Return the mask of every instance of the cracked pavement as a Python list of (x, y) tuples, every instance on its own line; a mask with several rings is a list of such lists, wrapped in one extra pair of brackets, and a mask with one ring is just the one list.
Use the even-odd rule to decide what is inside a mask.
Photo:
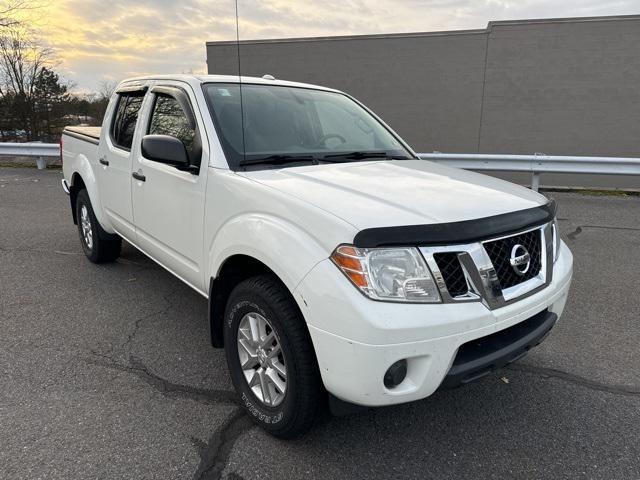
[(237, 404), (226, 367), (223, 351), (210, 348), (205, 299), (128, 245), (116, 264), (93, 266), (83, 257), (66, 198), (60, 187), (61, 171), (0, 168), (0, 467), (0, 479), (73, 478), (135, 479), (408, 478), (587, 478), (618, 479), (640, 478), (640, 265), (640, 198), (550, 193), (559, 203), (560, 229), (575, 256), (575, 278), (565, 314), (546, 341), (518, 363), (467, 387), (438, 393), (423, 401), (337, 418), (325, 415), (313, 432), (301, 439), (287, 442), (273, 439), (253, 425)]

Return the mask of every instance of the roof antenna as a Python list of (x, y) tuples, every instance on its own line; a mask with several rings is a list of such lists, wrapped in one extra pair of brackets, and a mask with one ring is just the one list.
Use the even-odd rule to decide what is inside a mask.
[(241, 119), (242, 141), (242, 152), (243, 162), (246, 158), (246, 146), (245, 142), (244, 119), (242, 87), (241, 63), (240, 54), (240, 49), (239, 26), (238, 1), (239, 0), (235, 0), (236, 29), (237, 50), (238, 62), (238, 73), (239, 87), (240, 101)]

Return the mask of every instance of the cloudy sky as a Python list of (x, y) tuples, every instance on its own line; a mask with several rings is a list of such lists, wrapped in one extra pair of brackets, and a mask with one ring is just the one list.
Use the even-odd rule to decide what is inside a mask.
[[(78, 91), (94, 91), (103, 80), (117, 80), (137, 74), (158, 73), (206, 72), (205, 41), (236, 39), (235, 2), (228, 0), (49, 0), (40, 8), (26, 14), (28, 20), (55, 52), (58, 68), (66, 79), (75, 83)], [(630, 14), (640, 13), (640, 0), (402, 0), (386, 1), (364, 0), (239, 0), (240, 39), (292, 37), (484, 28), (489, 20)]]

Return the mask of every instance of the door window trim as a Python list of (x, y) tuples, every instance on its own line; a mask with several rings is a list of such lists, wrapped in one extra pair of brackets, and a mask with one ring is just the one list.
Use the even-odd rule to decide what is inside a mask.
[(183, 88), (174, 86), (157, 85), (151, 88), (151, 93), (155, 95), (153, 105), (151, 109), (151, 114), (149, 123), (147, 126), (147, 133), (148, 135), (151, 120), (154, 110), (156, 101), (158, 94), (162, 94), (167, 95), (173, 98), (178, 102), (186, 117), (190, 127), (196, 132), (198, 128), (192, 104), (187, 93)]
[(123, 87), (115, 92), (118, 96), (112, 112), (112, 117), (109, 126), (109, 138), (112, 145), (116, 149), (130, 153), (132, 148), (124, 146), (117, 142), (114, 136), (114, 132), (116, 120), (118, 117), (118, 112), (123, 96), (133, 96), (132, 93), (142, 93), (139, 95), (142, 99), (136, 118), (136, 124), (134, 128), (134, 133), (132, 139), (132, 147), (135, 139), (137, 127), (143, 110), (148, 87), (146, 86), (135, 85), (137, 86)]
[[(150, 92), (151, 96), (146, 121), (144, 132), (141, 136), (140, 143), (145, 135), (149, 136), (157, 101), (159, 95), (166, 95), (176, 100), (188, 121), (190, 127), (194, 132), (194, 145), (196, 145), (199, 152), (199, 163), (194, 165), (200, 169), (202, 165), (202, 158), (203, 150), (201, 130), (196, 119), (192, 103), (186, 90), (180, 86), (159, 84), (151, 87)], [(154, 161), (142, 156), (146, 161)]]
[(125, 85), (121, 87), (114, 92), (117, 94), (127, 93), (138, 92), (145, 92), (145, 94), (149, 87), (146, 85), (138, 84), (135, 84), (131, 85)]

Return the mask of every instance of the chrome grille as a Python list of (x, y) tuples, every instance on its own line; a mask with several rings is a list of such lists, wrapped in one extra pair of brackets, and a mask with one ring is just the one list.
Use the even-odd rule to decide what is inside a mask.
[[(431, 246), (419, 247), (432, 273), (444, 303), (455, 303), (473, 301), (482, 301), (489, 309), (495, 309), (532, 294), (549, 284), (552, 278), (553, 250), (552, 222), (543, 225), (502, 237), (492, 238), (472, 243), (446, 246)], [(518, 257), (524, 253), (512, 253), (515, 245), (521, 245), (530, 254), (528, 269), (519, 275), (511, 264), (511, 256)], [(521, 248), (515, 252), (524, 252)]]
[(453, 298), (467, 294), (469, 290), (468, 286), (458, 255), (459, 252), (444, 252), (440, 253), (434, 253), (433, 256), (441, 273), (449, 293)]
[[(508, 237), (493, 241), (488, 241), (483, 243), (485, 249), (490, 258), (495, 269), (502, 289), (510, 288), (533, 278), (539, 274), (541, 267), (541, 231), (539, 229)], [(510, 259), (512, 250), (517, 245), (521, 245), (526, 249), (530, 256), (530, 264), (528, 270), (523, 275), (518, 275), (510, 263)]]

